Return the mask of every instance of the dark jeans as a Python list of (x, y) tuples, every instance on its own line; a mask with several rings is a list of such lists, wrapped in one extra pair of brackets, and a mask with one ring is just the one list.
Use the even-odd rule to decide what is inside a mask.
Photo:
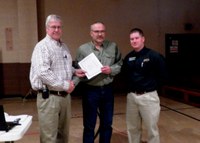
[(94, 143), (95, 128), (97, 117), (98, 112), (99, 110), (100, 127), (100, 131), (99, 133), (100, 137), (99, 143), (110, 143), (112, 132), (113, 111), (114, 105), (114, 99), (112, 87), (111, 85), (107, 85), (102, 87), (86, 86), (84, 91), (82, 103), (83, 109), (83, 122), (84, 126), (83, 137), (83, 143)]

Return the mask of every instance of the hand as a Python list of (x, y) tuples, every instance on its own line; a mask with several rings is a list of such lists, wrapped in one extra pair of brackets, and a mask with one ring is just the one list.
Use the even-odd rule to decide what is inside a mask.
[(75, 75), (79, 77), (83, 77), (87, 75), (84, 74), (87, 72), (81, 69), (76, 69), (75, 71)]
[(75, 86), (73, 81), (68, 81), (69, 83), (69, 90), (68, 88), (67, 93), (69, 93), (69, 94), (74, 90)]
[(111, 68), (108, 66), (103, 66), (101, 69), (102, 73), (106, 74), (110, 74), (111, 72)]

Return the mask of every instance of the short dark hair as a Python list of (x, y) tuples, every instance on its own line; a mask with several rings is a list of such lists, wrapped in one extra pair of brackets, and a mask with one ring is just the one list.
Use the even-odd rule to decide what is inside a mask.
[(94, 23), (90, 25), (90, 30), (92, 30), (92, 26), (96, 24), (100, 24), (104, 25), (105, 28), (105, 24), (103, 22), (99, 21), (95, 21)]
[(139, 28), (134, 28), (130, 30), (130, 34), (137, 32), (142, 36), (144, 36), (144, 35), (143, 31)]

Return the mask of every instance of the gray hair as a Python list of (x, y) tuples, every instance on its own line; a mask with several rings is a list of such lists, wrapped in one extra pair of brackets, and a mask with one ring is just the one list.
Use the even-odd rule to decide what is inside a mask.
[(47, 28), (49, 23), (49, 22), (55, 20), (55, 21), (59, 21), (62, 22), (61, 17), (58, 15), (53, 14), (49, 15), (46, 19), (46, 23), (45, 24)]

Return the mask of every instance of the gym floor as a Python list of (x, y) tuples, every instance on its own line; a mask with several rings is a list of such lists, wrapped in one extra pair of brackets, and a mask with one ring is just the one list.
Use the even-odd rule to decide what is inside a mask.
[[(199, 143), (200, 139), (200, 108), (181, 103), (161, 96), (160, 98), (161, 102), (161, 108), (160, 119), (158, 124), (160, 131), (160, 135), (161, 143)], [(30, 98), (23, 99), (19, 97), (9, 98), (0, 99), (0, 104), (3, 104), (5, 112), (6, 112), (10, 115), (16, 115), (25, 114), (32, 115), (33, 117), (32, 123), (30, 127), (22, 139), (14, 142), (17, 143), (39, 143), (39, 129), (37, 113), (36, 104), (36, 98)], [(115, 95), (115, 109), (113, 121), (113, 130), (112, 139), (111, 143), (128, 143), (128, 140), (126, 128), (126, 94), (121, 94), (119, 95)], [(82, 120), (82, 116), (81, 97), (72, 97), (72, 115), (70, 129), (70, 143), (82, 143), (82, 133), (83, 129)], [(146, 141), (147, 134), (144, 126), (143, 128), (143, 135), (142, 140)], [(97, 137), (94, 143), (98, 143), (98, 135)], [(97, 124), (96, 131), (98, 128), (98, 120)]]

